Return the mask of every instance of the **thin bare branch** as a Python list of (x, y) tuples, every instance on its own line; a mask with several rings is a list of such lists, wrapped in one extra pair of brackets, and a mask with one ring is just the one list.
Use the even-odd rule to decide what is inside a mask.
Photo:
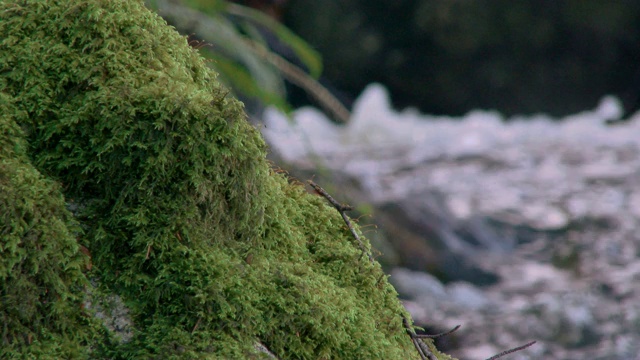
[(359, 246), (362, 251), (362, 254), (366, 254), (368, 257), (370, 262), (373, 263), (374, 259), (372, 255), (366, 248), (359, 235), (358, 235), (349, 218), (345, 212), (354, 209), (350, 205), (342, 204), (338, 202), (321, 187), (311, 180), (308, 180), (308, 182), (313, 188), (316, 192), (326, 198), (333, 207), (339, 212), (353, 236), (357, 241)]
[(193, 334), (197, 329), (198, 328), (200, 323), (202, 319), (200, 318), (199, 317), (196, 323), (192, 329), (191, 333)]
[(449, 335), (453, 333), (458, 330), (461, 326), (462, 325), (457, 325), (452, 329), (448, 331), (432, 335), (424, 334), (416, 334), (415, 337), (420, 338), (429, 338), (434, 339)]
[(430, 351), (428, 347), (418, 336), (415, 332), (413, 328), (409, 323), (409, 320), (403, 316), (403, 326), (409, 335), (414, 345), (422, 360), (437, 360), (434, 354)]
[(341, 204), (337, 201), (321, 187), (311, 180), (308, 180), (308, 183), (313, 187), (316, 192), (324, 197), (340, 212), (354, 210), (352, 209), (354, 208), (349, 205), (343, 204)]
[(506, 355), (520, 351), (529, 347), (536, 343), (536, 341), (532, 341), (524, 345), (513, 348), (512, 349), (506, 350), (487, 359), (485, 360), (495, 360), (500, 358)]

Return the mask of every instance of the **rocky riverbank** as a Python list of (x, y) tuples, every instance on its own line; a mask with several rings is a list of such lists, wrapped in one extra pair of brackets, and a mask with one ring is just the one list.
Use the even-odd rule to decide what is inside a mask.
[(513, 359), (640, 359), (640, 288), (640, 234), (640, 115), (619, 121), (623, 110), (614, 98), (604, 98), (595, 110), (555, 120), (542, 115), (505, 119), (497, 113), (476, 111), (459, 118), (429, 117), (410, 110), (399, 113), (392, 111), (384, 88), (371, 85), (357, 101), (351, 123), (340, 128), (312, 109), (298, 110), (292, 123), (272, 111), (264, 115), (264, 133), (274, 152), (292, 167), (312, 172), (324, 169), (354, 186), (355, 200), (373, 204), (377, 221), (397, 256), (390, 277), (418, 324), (443, 329), (462, 323), (463, 327), (454, 336), (452, 355), (466, 359), (482, 358), (533, 339), (540, 342)]

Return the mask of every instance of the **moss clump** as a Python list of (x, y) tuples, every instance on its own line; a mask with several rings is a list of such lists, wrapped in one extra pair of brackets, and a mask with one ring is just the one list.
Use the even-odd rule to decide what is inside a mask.
[(65, 203), (58, 184), (42, 176), (31, 164), (26, 153), (27, 147), (22, 131), (15, 121), (25, 114), (12, 106), (10, 97), (0, 93), (0, 324), (0, 358), (4, 359), (16, 357), (45, 359), (78, 358), (84, 357), (95, 333), (90, 321), (84, 315), (82, 308), (83, 288), (87, 282), (82, 272), (88, 259), (81, 254), (75, 236), (79, 228), (65, 207)]
[(136, 329), (131, 340), (106, 347), (97, 344), (94, 349), (108, 348), (102, 356), (114, 358), (243, 358), (257, 356), (254, 344), (258, 339), (282, 359), (351, 358), (405, 359), (417, 356), (402, 326), (403, 309), (377, 263), (372, 264), (363, 258), (339, 215), (320, 198), (306, 193), (303, 188), (272, 172), (265, 158), (265, 146), (258, 132), (246, 121), (241, 103), (229, 97), (199, 55), (171, 27), (137, 1), (113, 0), (33, 0), (0, 4), (0, 89), (15, 98), (15, 110), (26, 114), (19, 122), (29, 143), (30, 160), (43, 175), (62, 184), (64, 195), (84, 231), (79, 241), (91, 251), (93, 267), (91, 274), (107, 292), (119, 295), (127, 305)]

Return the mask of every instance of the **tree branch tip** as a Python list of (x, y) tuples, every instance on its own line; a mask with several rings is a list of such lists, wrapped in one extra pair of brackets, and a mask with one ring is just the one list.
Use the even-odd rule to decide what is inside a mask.
[(420, 339), (425, 338), (429, 338), (434, 339), (449, 335), (453, 333), (458, 330), (461, 326), (462, 325), (456, 325), (455, 327), (450, 330), (440, 333), (431, 335), (427, 334), (416, 334), (415, 337)]
[(532, 341), (528, 343), (511, 349), (506, 350), (487, 359), (485, 360), (495, 360), (501, 358), (506, 355), (514, 353), (525, 349), (537, 343), (537, 341)]

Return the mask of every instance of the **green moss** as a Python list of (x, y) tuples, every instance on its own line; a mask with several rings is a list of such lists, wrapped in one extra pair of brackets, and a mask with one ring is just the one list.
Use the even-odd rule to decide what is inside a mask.
[(357, 358), (405, 359), (418, 356), (401, 324), (405, 312), (377, 263), (370, 263), (354, 242), (338, 213), (319, 197), (307, 194), (301, 186), (289, 184), (283, 176), (273, 173), (265, 159), (266, 147), (258, 132), (246, 121), (241, 103), (228, 97), (211, 70), (181, 36), (138, 1), (31, 0), (0, 4), (0, 89), (16, 99), (14, 111), (25, 114), (19, 121), (28, 142), (30, 160), (43, 175), (63, 185), (63, 193), (84, 231), (79, 241), (91, 251), (93, 267), (91, 274), (107, 292), (121, 296), (128, 308), (135, 327), (131, 341), (93, 345), (110, 358), (241, 358), (257, 356), (254, 344), (258, 339), (282, 359)]
[(52, 359), (85, 357), (95, 331), (82, 310), (83, 288), (87, 283), (82, 271), (86, 265), (87, 259), (79, 253), (79, 248), (74, 235), (79, 229), (67, 210), (58, 184), (45, 178), (31, 165), (26, 153), (27, 145), (22, 131), (15, 121), (25, 114), (12, 106), (10, 97), (0, 93), (0, 324), (0, 358), (4, 359), (17, 357), (24, 358)]

